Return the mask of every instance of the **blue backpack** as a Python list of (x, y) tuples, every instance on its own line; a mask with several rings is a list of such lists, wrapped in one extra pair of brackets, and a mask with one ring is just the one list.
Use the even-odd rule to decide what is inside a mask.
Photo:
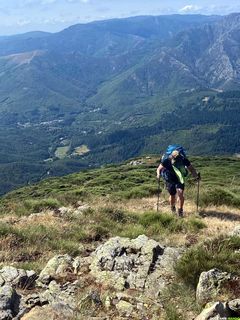
[(171, 155), (174, 150), (177, 150), (181, 156), (182, 155), (183, 157), (187, 157), (185, 149), (180, 145), (169, 145), (167, 148), (166, 153), (165, 151), (165, 156), (167, 156), (167, 157)]
[[(187, 157), (185, 149), (180, 145), (169, 145), (165, 153), (162, 158), (162, 161), (170, 156), (174, 150), (177, 150), (182, 157), (185, 158)], [(171, 183), (176, 182), (176, 175), (172, 172), (166, 169), (164, 170), (162, 170), (161, 173), (162, 178), (167, 182)], [(185, 175), (184, 173), (184, 176), (187, 176), (187, 170)]]

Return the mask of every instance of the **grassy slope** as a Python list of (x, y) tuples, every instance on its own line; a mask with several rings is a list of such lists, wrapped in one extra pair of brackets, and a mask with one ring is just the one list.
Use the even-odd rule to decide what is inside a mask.
[[(74, 202), (80, 199), (89, 199), (93, 196), (109, 197), (113, 199), (125, 199), (146, 197), (156, 195), (157, 191), (157, 184), (155, 174), (156, 168), (159, 161), (158, 157), (154, 156), (149, 159), (145, 158), (140, 158), (144, 164), (136, 166), (129, 165), (129, 161), (118, 166), (118, 165), (107, 166), (99, 169), (88, 170), (62, 177), (47, 179), (37, 184), (19, 189), (10, 193), (3, 197), (1, 201), (2, 205), (7, 205), (12, 202), (17, 201), (20, 203), (30, 199), (34, 199), (39, 201), (48, 197), (55, 198), (63, 204)], [(202, 176), (202, 204), (223, 204), (239, 206), (240, 182), (239, 184), (240, 160), (237, 158), (223, 157), (193, 157), (192, 162)], [(190, 176), (187, 183), (191, 195), (192, 191), (193, 182)], [(207, 196), (211, 192), (211, 198)]]
[[(153, 156), (149, 158), (141, 158), (143, 164), (135, 166), (129, 164), (130, 160), (126, 163), (119, 166), (107, 166), (103, 168), (73, 174), (63, 177), (44, 180), (40, 183), (17, 190), (8, 194), (1, 199), (0, 254), (0, 265), (6, 265), (10, 263), (19, 267), (32, 268), (39, 271), (50, 257), (57, 253), (67, 253), (75, 256), (81, 254), (87, 255), (106, 239), (116, 235), (134, 238), (143, 233), (167, 245), (182, 246), (190, 247), (177, 266), (178, 281), (168, 288), (164, 294), (166, 299), (163, 299), (166, 313), (166, 319), (182, 319), (196, 316), (199, 310), (194, 298), (194, 288), (200, 273), (205, 270), (215, 267), (228, 271), (237, 272), (236, 264), (239, 259), (240, 240), (233, 238), (226, 239), (225, 233), (231, 230), (240, 217), (239, 205), (240, 183), (237, 177), (240, 167), (240, 160), (236, 158), (204, 158), (196, 157), (191, 160), (202, 174), (201, 191), (202, 206), (200, 215), (196, 215), (194, 202), (196, 193), (195, 183), (189, 178), (187, 185), (186, 217), (181, 220), (168, 213), (167, 193), (164, 189), (160, 199), (160, 212), (156, 213), (157, 185), (155, 174), (155, 170), (158, 164), (158, 157)], [(74, 213), (81, 204), (89, 204), (88, 208), (84, 209), (81, 214)], [(63, 205), (68, 206), (69, 211), (59, 215), (58, 209)], [(39, 214), (29, 215), (34, 212)], [(225, 264), (227, 257), (229, 262)]]

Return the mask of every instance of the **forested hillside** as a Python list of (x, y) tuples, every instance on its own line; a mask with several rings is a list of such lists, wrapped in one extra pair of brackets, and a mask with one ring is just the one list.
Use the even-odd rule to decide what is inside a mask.
[(19, 186), (30, 183), (49, 176), (62, 175), (89, 167), (121, 161), (143, 153), (161, 153), (170, 142), (184, 144), (190, 154), (240, 154), (239, 131), (239, 49), (240, 15), (234, 14), (226, 17), (210, 16), (178, 16), (140, 17), (103, 21), (76, 25), (55, 34), (35, 32), (0, 39), (0, 179), (0, 194)]

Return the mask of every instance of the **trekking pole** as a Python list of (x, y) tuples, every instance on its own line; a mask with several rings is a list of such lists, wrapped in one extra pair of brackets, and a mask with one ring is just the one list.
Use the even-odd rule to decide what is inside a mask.
[(200, 181), (201, 177), (200, 173), (198, 173), (197, 188), (197, 197), (196, 201), (197, 211), (196, 211), (198, 214), (199, 210), (199, 204), (200, 190)]
[(159, 211), (159, 207), (160, 193), (160, 176), (158, 179), (158, 194), (157, 207), (157, 213)]

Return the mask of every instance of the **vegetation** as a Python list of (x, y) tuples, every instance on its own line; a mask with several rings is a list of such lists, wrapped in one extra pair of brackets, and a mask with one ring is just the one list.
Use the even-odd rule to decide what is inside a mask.
[[(144, 163), (138, 166), (130, 165), (130, 161), (119, 166), (108, 166), (98, 169), (84, 171), (63, 177), (46, 179), (37, 184), (19, 189), (10, 193), (2, 198), (0, 204), (0, 213), (5, 214), (11, 212), (17, 213), (20, 215), (35, 212), (45, 207), (53, 208), (62, 205), (74, 204), (81, 200), (90, 200), (96, 196), (117, 201), (121, 201), (131, 199), (136, 199), (145, 197), (156, 196), (158, 191), (158, 186), (156, 178), (156, 168), (159, 162), (158, 157), (153, 156), (149, 159), (145, 158), (138, 158)], [(226, 205), (235, 207), (239, 207), (240, 182), (236, 175), (240, 169), (240, 162), (238, 158), (218, 157), (196, 157), (191, 159), (193, 164), (202, 175), (202, 179), (200, 185), (200, 203), (202, 207), (210, 205)], [(196, 183), (189, 176), (186, 183), (187, 187), (187, 197), (195, 201), (196, 197)], [(161, 182), (161, 190), (165, 186)]]
[[(111, 165), (96, 169), (88, 170), (62, 177), (46, 179), (37, 184), (16, 190), (2, 197), (0, 205), (1, 214), (0, 239), (1, 252), (0, 259), (0, 264), (9, 264), (28, 269), (41, 270), (49, 258), (56, 254), (87, 255), (101, 243), (114, 236), (128, 237), (132, 239), (144, 234), (166, 245), (172, 245), (185, 246), (186, 250), (175, 266), (177, 279), (163, 294), (161, 298), (163, 302), (166, 315), (166, 319), (180, 319), (194, 318), (199, 312), (199, 307), (196, 303), (194, 291), (201, 272), (216, 267), (222, 270), (239, 274), (238, 267), (240, 256), (240, 238), (223, 235), (219, 235), (219, 229), (212, 234), (208, 219), (201, 218), (202, 213), (212, 213), (208, 206), (218, 206), (223, 205), (237, 209), (240, 184), (235, 174), (239, 171), (240, 162), (238, 158), (220, 157), (195, 157), (191, 159), (195, 167), (202, 173), (201, 190), (200, 196), (202, 209), (199, 215), (195, 214), (196, 185), (192, 178), (188, 177), (186, 195), (192, 211), (184, 219), (180, 219), (168, 212), (168, 207), (163, 204), (168, 196), (161, 181), (160, 211), (152, 210), (152, 203), (157, 201), (158, 185), (156, 179), (156, 168), (159, 162), (158, 157), (152, 156), (129, 160), (121, 165)], [(141, 200), (143, 204), (151, 203), (145, 210), (145, 205), (141, 206)], [(221, 219), (221, 225), (230, 223)], [(90, 205), (85, 208), (80, 206), (86, 203)], [(60, 208), (67, 205), (67, 211)], [(137, 160), (139, 165), (133, 165)]]
[(184, 280), (187, 285), (191, 285), (195, 288), (198, 282), (199, 277), (201, 272), (209, 270), (213, 268), (217, 268), (223, 271), (231, 272), (231, 273), (240, 275), (239, 268), (238, 268), (240, 256), (240, 237), (231, 237), (227, 238), (222, 236), (221, 237), (206, 241), (202, 244), (196, 246), (187, 251), (182, 257), (176, 266), (176, 270), (179, 276)]

